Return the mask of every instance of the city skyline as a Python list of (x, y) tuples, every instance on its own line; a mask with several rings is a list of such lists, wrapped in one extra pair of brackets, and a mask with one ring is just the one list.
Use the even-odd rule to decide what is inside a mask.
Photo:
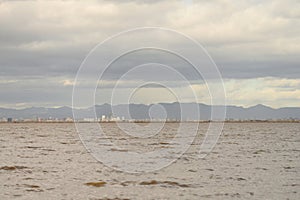
[(144, 121), (159, 121), (163, 120), (170, 121), (188, 121), (231, 120), (239, 121), (240, 120), (266, 120), (270, 121), (275, 120), (300, 120), (300, 107), (288, 107), (276, 109), (260, 104), (252, 107), (247, 108), (235, 106), (226, 106), (225, 108), (226, 112), (224, 116), (222, 113), (217, 113), (212, 117), (212, 110), (222, 111), (221, 106), (212, 106), (203, 104), (186, 103), (182, 104), (176, 103), (166, 103), (147, 105), (143, 104), (117, 105), (112, 106), (108, 104), (98, 105), (93, 107), (73, 109), (69, 107), (51, 108), (37, 107), (15, 110), (17, 109), (6, 109), (0, 108), (0, 118), (2, 122), (8, 121), (9, 118), (19, 122), (26, 121), (48, 122), (59, 121), (81, 121), (92, 122), (129, 121), (141, 120)]

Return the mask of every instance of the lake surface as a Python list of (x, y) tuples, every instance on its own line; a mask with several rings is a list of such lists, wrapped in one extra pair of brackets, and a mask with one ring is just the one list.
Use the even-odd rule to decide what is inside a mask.
[[(60, 123), (0, 124), (0, 199), (300, 199), (300, 123), (226, 123), (217, 144), (211, 153), (201, 160), (198, 156), (199, 147), (209, 124), (201, 124), (197, 136), (186, 153), (175, 162), (159, 170), (153, 172), (133, 174), (115, 170), (97, 161), (85, 148), (79, 138), (74, 124)], [(119, 149), (111, 148), (111, 151), (129, 151), (146, 152), (158, 149), (173, 148), (169, 142), (178, 127), (176, 123), (166, 124), (159, 134), (146, 138), (138, 138), (126, 135), (120, 131), (116, 124), (108, 123), (101, 125), (111, 140)], [(88, 131), (90, 124), (85, 124)]]

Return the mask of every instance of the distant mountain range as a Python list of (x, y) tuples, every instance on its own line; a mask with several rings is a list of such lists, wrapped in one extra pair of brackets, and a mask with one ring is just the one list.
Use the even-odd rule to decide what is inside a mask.
[[(260, 104), (255, 106), (247, 108), (235, 106), (226, 106), (226, 119), (244, 120), (248, 120), (293, 119), (300, 119), (300, 107), (288, 107), (276, 109)], [(154, 105), (164, 106), (166, 112), (154, 112), (155, 116), (155, 119), (161, 119), (166, 117), (173, 120), (210, 120), (211, 116), (211, 108), (218, 109), (225, 107), (219, 106), (212, 106), (203, 104), (189, 103), (162, 103)], [(68, 107), (53, 108), (35, 107), (20, 109), (14, 109), (0, 108), (0, 118), (27, 119), (41, 118), (45, 119), (54, 118), (62, 119), (67, 118), (73, 118), (72, 108)], [(145, 120), (150, 119), (149, 110), (152, 105), (137, 104), (121, 105), (113, 106), (113, 113), (111, 105), (107, 104), (97, 105), (95, 107), (97, 117), (100, 118), (104, 115), (107, 117), (117, 117), (128, 119)], [(94, 107), (83, 109), (73, 109), (78, 119), (90, 118), (94, 118)], [(195, 106), (200, 110), (200, 117), (194, 113)], [(184, 109), (185, 113), (180, 111), (180, 105)], [(127, 111), (129, 106), (129, 115)]]

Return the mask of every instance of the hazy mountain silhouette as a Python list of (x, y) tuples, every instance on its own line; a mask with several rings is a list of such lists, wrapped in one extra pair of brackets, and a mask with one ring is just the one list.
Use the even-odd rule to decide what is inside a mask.
[[(300, 107), (289, 107), (276, 109), (260, 104), (255, 106), (247, 108), (235, 106), (226, 106), (226, 119), (251, 120), (286, 119), (300, 119)], [(215, 109), (224, 108), (221, 106), (211, 106), (203, 104), (189, 103), (161, 103), (159, 104), (154, 104), (157, 111), (153, 113), (155, 119), (164, 118), (166, 117), (173, 120), (210, 120), (211, 114), (211, 108)], [(104, 104), (84, 109), (73, 109), (79, 119), (88, 118), (94, 118), (96, 115), (99, 119), (103, 114), (107, 117), (123, 117), (126, 119), (138, 119), (142, 120), (151, 118), (151, 108), (153, 105), (136, 104), (124, 105), (117, 105), (112, 107), (108, 104)], [(37, 117), (46, 119), (51, 118), (56, 118), (61, 119), (70, 117), (71, 119), (73, 116), (72, 108), (68, 107), (53, 108), (35, 107), (20, 109), (14, 109), (0, 108), (0, 118), (28, 119), (37, 118)], [(157, 106), (164, 107), (165, 112), (159, 110)], [(200, 116), (195, 112), (195, 108), (199, 108)], [(181, 107), (184, 112), (181, 112), (180, 106)], [(96, 113), (95, 115), (94, 109)]]

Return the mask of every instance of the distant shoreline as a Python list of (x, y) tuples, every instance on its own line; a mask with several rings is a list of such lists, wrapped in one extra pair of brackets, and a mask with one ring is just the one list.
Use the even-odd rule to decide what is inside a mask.
[(54, 121), (50, 122), (44, 121), (40, 122), (34, 121), (28, 121), (24, 122), (20, 121), (10, 122), (0, 122), (0, 124), (46, 124), (68, 124), (83, 123), (90, 124), (94, 123), (105, 124), (126, 123), (139, 123), (143, 124), (154, 123), (300, 123), (300, 120), (238, 120), (218, 121), (212, 121), (206, 120), (208, 121), (165, 121), (167, 122), (161, 121), (123, 121), (99, 122), (90, 122), (82, 121), (74, 122), (58, 121)]

